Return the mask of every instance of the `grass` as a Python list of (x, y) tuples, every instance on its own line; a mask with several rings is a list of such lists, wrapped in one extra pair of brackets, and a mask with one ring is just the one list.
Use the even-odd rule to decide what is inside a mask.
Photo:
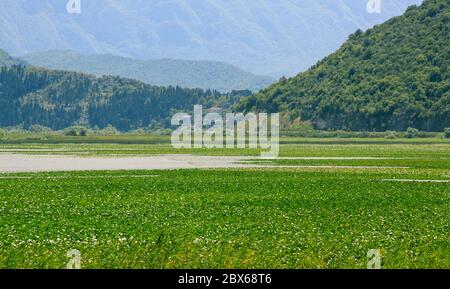
[[(281, 148), (281, 155), (288, 157), (374, 157), (397, 158), (368, 160), (329, 159), (277, 160), (272, 165), (388, 166), (409, 168), (360, 169), (356, 168), (339, 169), (331, 168), (292, 168), (155, 171), (119, 171), (0, 174), (0, 268), (64, 268), (69, 260), (65, 254), (71, 249), (80, 249), (83, 268), (365, 268), (367, 264), (367, 252), (371, 249), (381, 249), (383, 268), (450, 268), (450, 184), (433, 182), (403, 182), (387, 181), (393, 179), (450, 180), (450, 144), (443, 142), (424, 144), (411, 139), (401, 143), (328, 143), (302, 139), (285, 142)], [(27, 149), (43, 149), (40, 153), (53, 154), (57, 151), (62, 154), (97, 155), (131, 155), (169, 153), (179, 153), (165, 144), (72, 144), (68, 143), (50, 144), (3, 144), (0, 151)], [(211, 154), (259, 155), (257, 152), (245, 150), (188, 150), (180, 153)]]
[[(74, 137), (57, 136), (53, 139), (28, 141), (17, 139), (13, 141), (0, 142), (0, 152), (36, 154), (48, 154), (88, 156), (125, 156), (171, 154), (218, 155), (257, 156), (261, 154), (260, 150), (246, 149), (174, 149), (170, 144), (170, 138), (165, 136), (131, 135), (121, 135), (119, 136), (106, 136)], [(436, 157), (440, 156), (449, 157), (450, 139), (399, 139), (395, 140), (379, 139), (339, 139), (281, 138), (280, 142), (281, 146), (280, 157), (306, 157), (310, 156), (321, 157), (342, 157), (346, 156), (359, 157), (367, 156), (376, 157), (408, 157), (429, 156)]]
[[(35, 143), (45, 144), (112, 144), (111, 143), (124, 145), (131, 144), (164, 144), (169, 145), (171, 141), (170, 136), (166, 135), (138, 134), (101, 135), (90, 135), (82, 137), (78, 136), (66, 136), (62, 134), (54, 132), (48, 133), (34, 133), (29, 132), (25, 133), (10, 133), (5, 137), (0, 139), (0, 144), (16, 144), (20, 145), (27, 144), (37, 144)], [(317, 138), (305, 137), (281, 137), (281, 144), (321, 143), (322, 144), (333, 144), (337, 143), (344, 144), (352, 143), (369, 144), (396, 144), (410, 143), (421, 144), (450, 143), (450, 138), (444, 138), (440, 135), (434, 137), (412, 138), (398, 138), (394, 139), (378, 138), (360, 138), (338, 137)]]
[(450, 168), (450, 158), (441, 158), (417, 157), (416, 158), (384, 159), (342, 159), (344, 160), (336, 159), (304, 159), (300, 160), (296, 159), (268, 160), (262, 160), (256, 159), (249, 162), (257, 164), (261, 163), (265, 165), (270, 164), (276, 166), (339, 166), (362, 167), (394, 167), (417, 168), (427, 169), (432, 168), (441, 169), (445, 170)]

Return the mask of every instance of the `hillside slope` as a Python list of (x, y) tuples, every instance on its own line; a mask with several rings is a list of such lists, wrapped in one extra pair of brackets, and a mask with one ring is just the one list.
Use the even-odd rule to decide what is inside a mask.
[(427, 0), (419, 7), (413, 6), (402, 16), (395, 18), (364, 33), (359, 31), (350, 36), (348, 41), (335, 53), (323, 59), (308, 71), (288, 80), (283, 80), (258, 94), (246, 99), (240, 104), (240, 108), (247, 110), (282, 111), (292, 121), (299, 118), (312, 121), (318, 129), (376, 130), (403, 130), (409, 127), (414, 127), (425, 130), (440, 130), (450, 126), (450, 77), (448, 68), (450, 64), (450, 39), (449, 35), (450, 0)]
[(229, 103), (235, 102), (239, 95), (224, 95), (208, 90), (153, 86), (134, 80), (111, 76), (97, 77), (85, 74), (44, 69), (31, 67), (15, 66), (7, 67), (0, 67), (0, 127), (20, 126), (26, 128), (32, 125), (41, 125), (55, 129), (60, 129), (79, 124), (102, 128), (110, 124), (123, 131), (139, 128), (170, 127), (170, 118), (177, 111), (191, 112), (194, 105), (201, 104), (207, 107), (218, 105), (225, 107)]
[(110, 55), (84, 55), (69, 51), (50, 51), (46, 52), (36, 53), (26, 55), (21, 57), (30, 64), (51, 69), (75, 71), (95, 74), (96, 75), (115, 75), (128, 78), (136, 79), (154, 85), (171, 86), (178, 86), (190, 88), (197, 88), (217, 90), (223, 92), (229, 92), (233, 90), (249, 90), (257, 92), (275, 82), (272, 77), (259, 76), (249, 73), (237, 67), (225, 63), (208, 61), (194, 61), (170, 59), (148, 60), (140, 60)]

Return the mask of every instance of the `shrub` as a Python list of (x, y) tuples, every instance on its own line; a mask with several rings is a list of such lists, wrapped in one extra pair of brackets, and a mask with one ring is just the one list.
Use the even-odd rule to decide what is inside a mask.
[(450, 127), (449, 127), (445, 129), (444, 132), (444, 138), (450, 138)]
[(7, 133), (7, 131), (1, 128), (0, 129), (0, 139), (2, 139), (6, 137)]
[(81, 129), (79, 132), (79, 136), (87, 136), (88, 134), (88, 130), (86, 129)]
[(143, 128), (139, 128), (128, 132), (130, 134), (141, 135), (146, 134), (146, 132)]
[(397, 136), (396, 132), (392, 131), (386, 131), (385, 139), (396, 139), (397, 137)]
[(64, 135), (69, 136), (77, 136), (77, 131), (73, 128), (68, 128), (64, 130)]
[(64, 135), (69, 136), (87, 136), (88, 132), (88, 130), (86, 127), (80, 126), (74, 126), (67, 128), (63, 131)]
[(9, 127), (5, 129), (8, 134), (25, 134), (27, 131), (23, 129), (24, 128), (20, 125), (12, 127)]
[(107, 125), (107, 126), (99, 131), (97, 132), (101, 135), (116, 135), (121, 133), (115, 128), (115, 127), (110, 124)]
[(417, 136), (419, 132), (419, 130), (415, 128), (409, 127), (406, 132), (405, 137), (408, 138), (413, 138)]
[(31, 132), (36, 133), (43, 133), (50, 132), (53, 130), (49, 128), (41, 125), (31, 125), (28, 130)]

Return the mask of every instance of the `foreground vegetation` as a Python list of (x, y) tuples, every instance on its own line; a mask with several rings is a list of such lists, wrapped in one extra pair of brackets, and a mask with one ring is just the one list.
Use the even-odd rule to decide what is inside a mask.
[[(450, 197), (450, 143), (436, 139), (426, 144), (417, 143), (417, 139), (402, 139), (400, 143), (392, 143), (385, 139), (348, 143), (339, 140), (283, 139), (281, 156), (320, 157), (329, 159), (282, 160), (271, 165), (312, 165), (310, 168), (282, 168), (254, 169), (154, 171), (114, 171), (4, 174), (0, 175), (0, 268), (64, 268), (68, 262), (67, 251), (77, 248), (81, 253), (83, 268), (366, 268), (368, 249), (380, 249), (383, 268), (450, 268), (450, 227), (448, 222)], [(168, 144), (49, 144), (2, 144), (0, 151), (37, 153), (90, 154), (115, 155), (174, 153)], [(225, 151), (197, 150), (186, 153), (211, 154), (232, 153)], [(248, 150), (230, 150), (235, 154), (248, 154)], [(384, 159), (362, 159), (362, 157), (384, 157)], [(346, 169), (332, 166), (348, 165)], [(338, 157), (361, 158), (352, 160)]]
[(0, 232), (0, 268), (63, 268), (67, 262), (66, 252), (71, 249), (81, 250), (83, 268), (365, 268), (367, 250), (381, 249), (384, 268), (448, 268), (450, 264), (449, 251), (450, 247), (448, 218), (450, 186), (444, 183), (399, 183), (383, 181), (392, 178), (411, 178), (403, 172), (385, 172), (287, 171), (220, 171), (118, 172), (62, 173), (23, 175), (32, 179), (5, 178), (0, 183), (0, 209), (2, 213)]

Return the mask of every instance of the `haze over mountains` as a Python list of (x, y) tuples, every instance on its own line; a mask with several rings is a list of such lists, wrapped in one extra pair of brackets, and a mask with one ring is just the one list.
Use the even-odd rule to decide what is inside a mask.
[(67, 14), (65, 0), (1, 0), (0, 5), (0, 47), (15, 56), (50, 50), (70, 50), (87, 54), (111, 54), (142, 59), (174, 58), (180, 59), (221, 61), (236, 65), (255, 74), (276, 76), (293, 75), (304, 70), (323, 57), (334, 51), (358, 28), (365, 29), (385, 21), (393, 16), (402, 14), (408, 5), (421, 3), (421, 0), (382, 0), (382, 9), (380, 14), (369, 14), (366, 9), (367, 0), (285, 0), (281, 1), (263, 0), (201, 0), (81, 0), (82, 14)]
[(48, 51), (29, 54), (21, 58), (33, 65), (53, 69), (82, 72), (94, 74), (99, 76), (106, 75), (114, 75), (139, 80), (153, 85), (172, 86), (179, 86), (187, 88), (199, 88), (216, 90), (222, 92), (230, 92), (234, 90), (250, 90), (256, 92), (266, 87), (275, 82), (273, 78), (264, 76), (260, 76), (249, 73), (235, 66), (220, 62), (208, 61), (197, 61), (166, 59), (152, 60), (140, 60), (110, 55), (84, 55), (69, 51)]

